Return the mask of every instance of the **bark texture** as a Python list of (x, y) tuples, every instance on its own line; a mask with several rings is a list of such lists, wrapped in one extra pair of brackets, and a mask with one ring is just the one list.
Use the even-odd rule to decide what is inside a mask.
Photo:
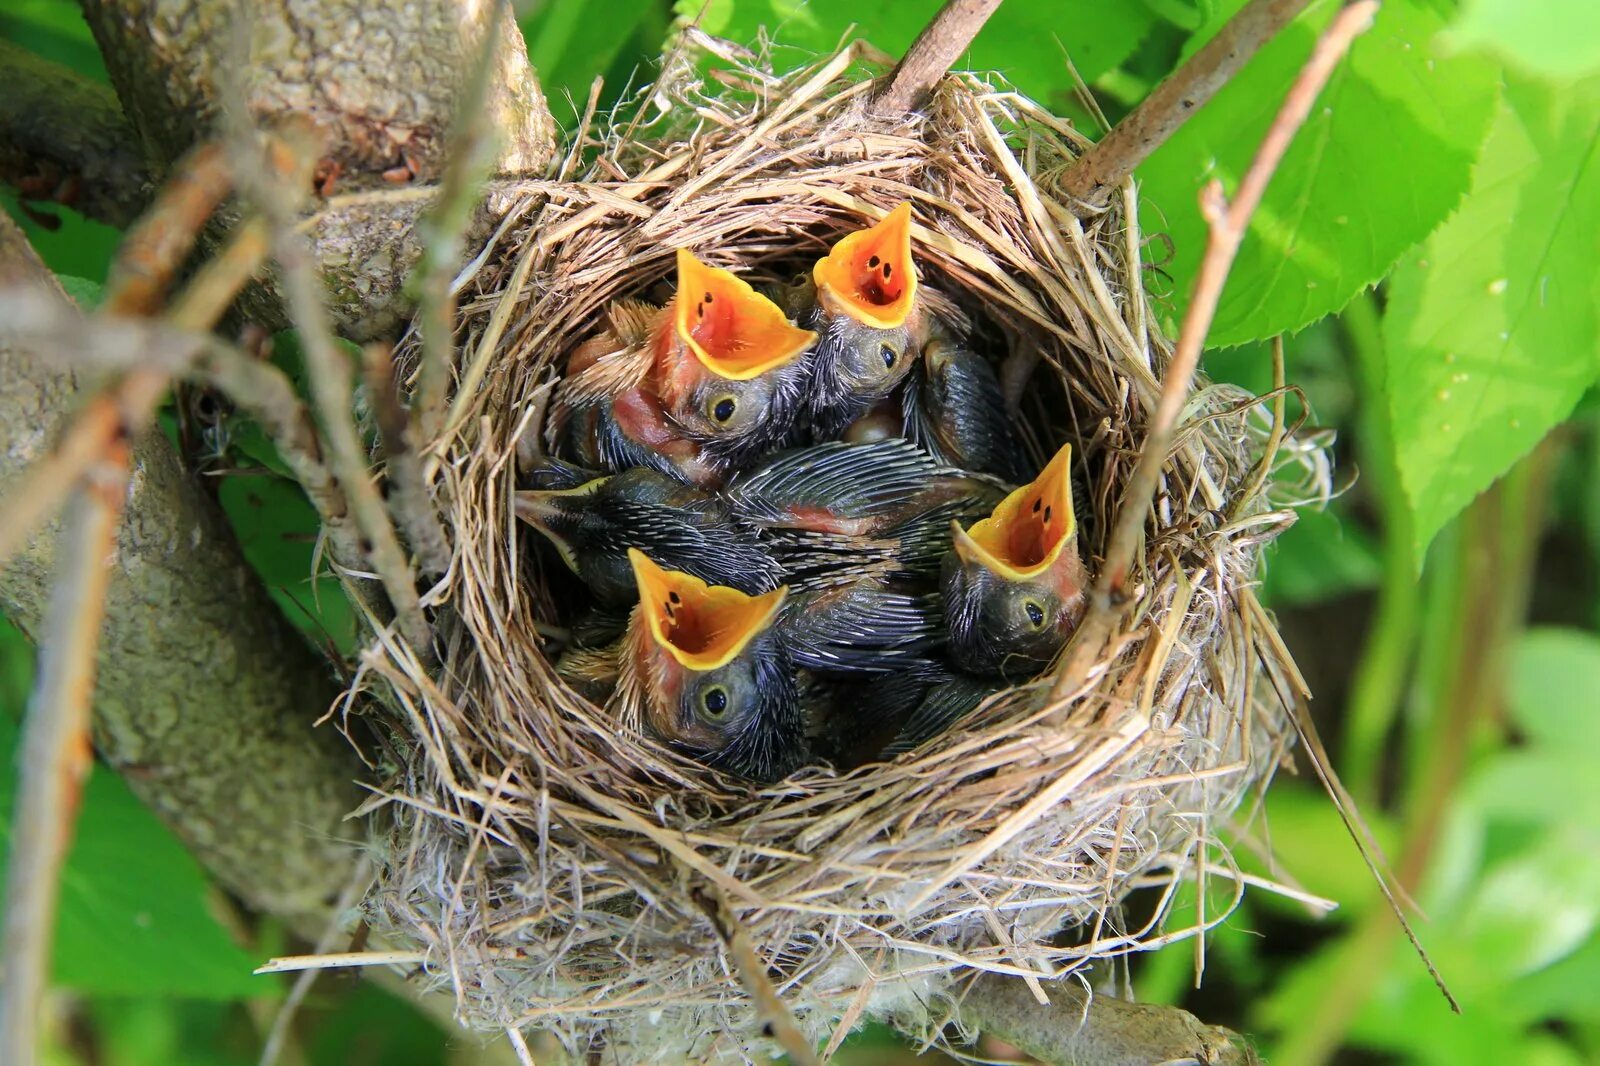
[[(342, 333), (358, 341), (395, 335), (411, 314), (403, 284), (421, 254), (415, 222), (432, 200), (426, 190), (444, 171), (450, 131), (493, 18), (500, 18), (485, 108), (498, 140), (492, 171), (501, 179), (541, 175), (557, 151), (557, 131), (508, 5), (482, 0), (415, 0), (402, 4), (372, 4), (359, 0), (251, 0), (80, 0), (118, 94), (152, 171), (158, 175), (195, 142), (217, 132), (224, 99), (244, 99), (252, 121), (268, 129), (283, 121), (314, 122), (326, 145), (315, 176), (319, 200), (309, 234), (333, 315)], [(245, 303), (247, 313), (271, 326), (287, 325), (271, 286), (262, 286)]]
[(151, 180), (139, 143), (112, 90), (5, 41), (0, 41), (0, 126), (0, 180), (19, 189), (25, 199), (58, 201), (98, 220), (118, 226), (128, 226), (150, 200)]
[[(326, 662), (288, 625), (244, 560), (224, 516), (186, 473), (165, 437), (153, 432), (135, 442), (132, 483), (120, 532), (98, 663), (93, 728), (96, 748), (228, 888), (253, 905), (315, 930), (353, 868), (352, 829), (341, 819), (359, 801), (354, 784), (360, 766), (343, 738), (330, 728), (312, 729), (312, 723), (340, 691)], [(49, 449), (76, 407), (86, 385), (72, 372), (0, 343), (0, 500), (27, 464)], [(0, 609), (27, 634), (37, 634), (50, 593), (59, 523), (52, 523), (0, 572)], [(11, 221), (0, 214), (0, 284), (51, 279)]]
[(999, 1037), (1041, 1061), (1056, 1066), (1149, 1066), (1154, 1063), (1193, 1066), (1254, 1066), (1259, 1060), (1245, 1039), (1224, 1028), (1206, 1025), (1189, 1013), (1172, 1007), (1137, 1003), (1099, 994), (1091, 996), (1075, 981), (1049, 983), (1046, 989), (1051, 1005), (1042, 1007), (1022, 980), (987, 975), (979, 979), (963, 1003), (962, 1017), (985, 1033)]

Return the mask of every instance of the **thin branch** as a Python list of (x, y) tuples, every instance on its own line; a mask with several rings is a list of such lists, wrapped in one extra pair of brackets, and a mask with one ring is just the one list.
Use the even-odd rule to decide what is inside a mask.
[(730, 953), (737, 975), (752, 999), (763, 1021), (765, 1033), (778, 1043), (795, 1066), (821, 1066), (815, 1050), (801, 1031), (792, 1013), (782, 1000), (768, 975), (768, 967), (756, 951), (748, 933), (740, 922), (720, 888), (696, 890), (695, 896)]
[(924, 103), (938, 82), (967, 49), (983, 25), (999, 6), (1001, 0), (948, 0), (918, 36), (891, 74), (886, 84), (869, 104), (869, 113), (878, 117), (893, 117), (912, 111)]
[(379, 343), (366, 346), (364, 364), (368, 395), (386, 462), (386, 475), (390, 488), (388, 499), (390, 509), (414, 552), (425, 576), (436, 579), (448, 569), (450, 557), (448, 542), (426, 482), (420, 460), (410, 441), (408, 414), (400, 399), (389, 345)]
[(7, 87), (0, 95), (0, 180), (15, 186), (24, 200), (54, 201), (90, 217), (123, 228), (133, 222), (150, 201), (152, 181), (137, 136), (109, 88), (0, 39), (0, 83)]
[(451, 283), (463, 255), (463, 241), (491, 163), (495, 136), (483, 104), (490, 87), (491, 58), (499, 48), (502, 19), (489, 18), (477, 61), (463, 88), (449, 141), (449, 151), (435, 202), (419, 225), (421, 244), (417, 319), (423, 347), (418, 374), (415, 431), (410, 450), (418, 453), (437, 439), (442, 429), (455, 358), (455, 297)]
[(110, 573), (109, 563), (127, 489), (129, 454), (126, 441), (116, 441), (71, 500), (63, 525), (58, 572), (45, 627), (39, 674), (29, 706), (21, 740), (20, 783), (13, 820), (4, 932), (5, 981), (0, 984), (0, 1061), (26, 1066), (36, 1060), (38, 1015), (53, 942), (60, 869), (68, 849), (83, 784), (92, 761), (89, 727), (97, 649)]
[[(317, 154), (287, 137), (274, 137), (265, 144), (269, 171), (293, 171), (290, 178), (257, 179), (249, 167), (242, 170), (242, 183), (271, 225), (273, 254), (280, 268), (280, 283), (291, 319), (299, 333), (313, 405), (332, 470), (344, 492), (359, 536), (359, 556), (337, 560), (346, 567), (370, 564), (391, 604), (402, 635), (420, 654), (429, 655), (431, 632), (420, 605), (414, 576), (375, 483), (354, 420), (351, 363), (335, 337), (314, 262), (305, 238), (296, 231), (297, 198), (308, 183), (297, 179)], [(258, 155), (256, 134), (243, 125), (232, 136), (233, 145), (242, 160)]]
[(1149, 94), (1102, 139), (1072, 164), (1063, 177), (1063, 189), (1068, 195), (1087, 201), (1121, 182), (1223, 87), (1266, 42), (1306, 7), (1310, 0), (1252, 0), (1222, 27), (1217, 34)]

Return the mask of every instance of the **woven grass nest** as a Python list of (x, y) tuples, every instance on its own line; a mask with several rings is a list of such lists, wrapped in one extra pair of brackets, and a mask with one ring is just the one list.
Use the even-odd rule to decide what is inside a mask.
[(454, 990), (461, 1020), (477, 1029), (551, 1032), (573, 1053), (619, 1061), (752, 1060), (769, 1056), (771, 990), (819, 1047), (873, 1016), (938, 1041), (959, 1018), (964, 981), (982, 970), (1050, 978), (1198, 931), (1167, 915), (1170, 891), (1133, 927), (1118, 906), (1129, 891), (1232, 870), (1220, 832), (1268, 781), (1293, 735), (1277, 691), (1293, 669), (1250, 596), (1262, 544), (1293, 520), (1286, 504), (1321, 493), (1327, 472), (1317, 445), (1274, 433), (1266, 404), (1234, 387), (1197, 382), (1158, 492), (1126, 614), (1083, 682), (1056, 694), (1059, 667), (991, 699), (959, 727), (904, 755), (843, 774), (818, 766), (763, 788), (725, 777), (615, 724), (558, 680), (541, 626), (561, 617), (512, 502), (555, 377), (613, 299), (644, 295), (671, 275), (678, 246), (757, 279), (782, 277), (904, 199), (915, 207), (914, 251), (923, 277), (961, 305), (990, 356), (1037, 355), (1018, 414), (1035, 461), (1071, 440), (1085, 492), (1078, 500), (1081, 552), (1093, 571), (1104, 555), (1113, 511), (1138, 455), (1170, 350), (1147, 299), (1132, 185), (1097, 211), (1064, 201), (1056, 181), (1087, 140), (1037, 105), (977, 74), (947, 76), (924, 111), (891, 122), (868, 118), (865, 105), (882, 67), (858, 46), (786, 78), (737, 69), (714, 91), (686, 88), (651, 129), (589, 129), (560, 172), (516, 205), (462, 290), (458, 388), (437, 450), (455, 562), (431, 598), (446, 661), (428, 669), (393, 642), (370, 649), (358, 681), (393, 707), (405, 763), (387, 792), (394, 819), (366, 913), (388, 942), (419, 949), (422, 980)]

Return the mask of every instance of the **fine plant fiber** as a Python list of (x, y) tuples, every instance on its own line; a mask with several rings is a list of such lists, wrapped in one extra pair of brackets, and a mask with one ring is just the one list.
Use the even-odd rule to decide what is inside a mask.
[[(1161, 481), (1117, 632), (1077, 690), (1052, 701), (1054, 671), (994, 696), (960, 726), (899, 757), (844, 773), (817, 766), (767, 788), (725, 777), (622, 725), (557, 679), (550, 644), (574, 585), (513, 516), (513, 492), (540, 455), (547, 396), (572, 350), (595, 332), (612, 300), (665, 298), (678, 246), (757, 281), (782, 279), (817, 259), (832, 241), (909, 199), (915, 208), (914, 252), (924, 280), (948, 296), (1019, 388), (1019, 424), (1036, 463), (1070, 439), (1079, 486), (1080, 551), (1093, 572), (1154, 406), (1171, 347), (1146, 296), (1132, 184), (1100, 209), (1070, 202), (1058, 191), (1063, 169), (1088, 142), (1070, 126), (987, 75), (949, 75), (921, 112), (893, 120), (869, 119), (865, 105), (884, 69), (866, 47), (854, 46), (782, 79), (741, 61), (716, 80), (655, 89), (631, 111), (581, 132), (553, 178), (523, 193), (489, 250), (461, 273), (455, 392), (429, 456), (451, 541), (452, 565), (428, 595), (443, 665), (427, 666), (395, 639), (369, 649), (355, 683), (382, 703), (401, 766), (377, 800), (393, 819), (367, 917), (386, 940), (421, 952), (420, 981), (453, 991), (462, 1021), (484, 1031), (551, 1032), (573, 1053), (618, 1061), (763, 1060), (773, 1049), (720, 915), (730, 913), (803, 1033), (818, 1046), (872, 1016), (932, 1042), (947, 1039), (968, 979), (982, 970), (1049, 982), (1100, 961), (1195, 935), (1224, 918), (1245, 884), (1224, 843), (1246, 831), (1294, 733), (1280, 698), (1295, 671), (1250, 600), (1262, 546), (1293, 521), (1293, 506), (1327, 498), (1325, 440), (1273, 431), (1270, 403), (1230, 386), (1197, 381)], [(1155, 913), (1130, 926), (1119, 903), (1135, 887), (1157, 887)], [(1199, 913), (1172, 908), (1182, 882), (1200, 881)]]

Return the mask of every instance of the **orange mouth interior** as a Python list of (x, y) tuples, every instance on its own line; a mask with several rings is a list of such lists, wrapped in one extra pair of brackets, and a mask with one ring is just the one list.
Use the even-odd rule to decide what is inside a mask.
[(628, 551), (640, 597), (640, 609), (646, 618), (652, 638), (684, 667), (702, 672), (722, 667), (739, 655), (753, 638), (771, 624), (787, 594), (787, 585), (760, 596), (751, 596), (729, 587), (713, 586), (686, 573), (663, 569), (636, 548)]
[(1063, 445), (1034, 481), (1010, 494), (998, 504), (989, 517), (974, 524), (969, 531), (956, 528), (955, 549), (962, 560), (980, 564), (1010, 580), (1030, 580), (1045, 572), (1055, 563), (1076, 532), (1070, 475), (1071, 445)]
[(912, 214), (910, 202), (903, 202), (876, 225), (850, 234), (841, 239), (815, 267), (812, 275), (820, 293), (825, 293), (845, 313), (866, 326), (887, 329), (902, 326), (911, 313), (917, 286), (911, 254), (910, 230)]
[(727, 270), (707, 266), (686, 249), (677, 250), (678, 285), (673, 317), (677, 336), (691, 350), (702, 365), (716, 375), (733, 380), (748, 380), (792, 361), (809, 348), (816, 339), (816, 333), (793, 326), (775, 303), (755, 291), (750, 285)]

